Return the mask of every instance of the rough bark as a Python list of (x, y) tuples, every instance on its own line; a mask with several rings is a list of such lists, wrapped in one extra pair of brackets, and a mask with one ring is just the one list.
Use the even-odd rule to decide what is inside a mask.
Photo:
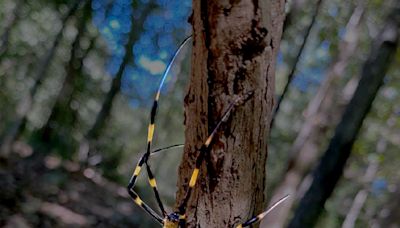
[(275, 59), (279, 47), (284, 17), (284, 1), (265, 1), (249, 0), (227, 1), (201, 1), (193, 1), (193, 13), (192, 17), (194, 44), (192, 56), (192, 73), (188, 90), (185, 99), (185, 152), (179, 169), (177, 205), (181, 204), (187, 188), (189, 176), (194, 168), (194, 163), (200, 147), (234, 97), (250, 91), (254, 92), (254, 96), (248, 101), (234, 110), (229, 119), (222, 127), (212, 144), (212, 150), (207, 154), (200, 170), (199, 180), (188, 202), (187, 210), (188, 227), (232, 227), (264, 209), (265, 167), (267, 154), (266, 144), (273, 104)]
[(293, 219), (289, 226), (290, 228), (301, 227), (313, 227), (316, 223), (326, 201), (330, 196), (343, 172), (346, 162), (350, 155), (352, 146), (361, 127), (364, 120), (381, 85), (395, 53), (398, 44), (400, 23), (400, 2), (396, 2), (393, 11), (386, 21), (386, 24), (372, 46), (370, 56), (362, 68), (361, 78), (353, 97), (346, 109), (331, 141), (317, 168), (314, 173), (314, 178), (310, 187), (302, 199)]
[(33, 100), (39, 88), (46, 76), (51, 62), (62, 39), (64, 30), (65, 30), (67, 22), (75, 13), (78, 8), (80, 3), (80, 2), (84, 0), (76, 0), (62, 20), (62, 26), (56, 36), (53, 42), (51, 47), (48, 51), (40, 60), (38, 66), (38, 70), (33, 77), (35, 79), (35, 83), (29, 91), (27, 95), (23, 98), (18, 106), (17, 117), (15, 123), (1, 142), (0, 156), (7, 156), (11, 149), (11, 147), (14, 141), (17, 140), (24, 131), (26, 127), (27, 121), (27, 117), (33, 105)]
[[(289, 152), (290, 156), (287, 169), (283, 179), (274, 192), (270, 202), (274, 202), (286, 194), (293, 195), (284, 204), (272, 211), (262, 223), (262, 227), (283, 227), (288, 218), (291, 209), (297, 197), (295, 196), (303, 178), (315, 164), (318, 158), (324, 137), (329, 129), (332, 129), (338, 122), (340, 117), (343, 112), (344, 106), (350, 98), (343, 97), (339, 82), (344, 79), (347, 66), (352, 55), (357, 48), (359, 32), (363, 13), (363, 6), (359, 6), (354, 11), (346, 27), (346, 34), (339, 45), (339, 52), (337, 57), (326, 72), (325, 78), (316, 95), (307, 107), (306, 116), (304, 123), (292, 147)], [(352, 91), (349, 97), (353, 95), (354, 90)]]
[[(133, 62), (133, 47), (135, 43), (140, 37), (141, 32), (143, 29), (143, 25), (145, 20), (149, 14), (155, 7), (155, 3), (151, 0), (145, 7), (142, 11), (139, 18), (136, 18), (136, 15), (132, 14), (132, 21), (129, 35), (128, 36), (128, 41), (125, 46), (125, 54), (123, 58), (122, 62), (118, 70), (111, 83), (111, 87), (105, 97), (100, 110), (92, 127), (88, 130), (79, 146), (79, 152), (80, 160), (85, 161), (87, 158), (89, 153), (92, 146), (92, 142), (96, 140), (101, 134), (111, 113), (114, 99), (119, 93), (121, 89), (121, 84), (123, 75), (127, 66)], [(132, 8), (136, 6), (136, 4), (132, 4)]]

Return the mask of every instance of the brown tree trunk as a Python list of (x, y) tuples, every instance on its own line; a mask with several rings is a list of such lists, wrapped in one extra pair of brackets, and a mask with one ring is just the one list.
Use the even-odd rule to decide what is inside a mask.
[(325, 79), (315, 96), (308, 106), (306, 113), (306, 119), (289, 153), (291, 157), (288, 162), (288, 167), (283, 179), (274, 192), (270, 202), (274, 202), (286, 194), (293, 195), (284, 204), (272, 211), (262, 223), (262, 227), (269, 227), (278, 228), (283, 227), (289, 215), (296, 198), (295, 196), (298, 189), (303, 178), (310, 170), (314, 166), (320, 152), (324, 136), (328, 130), (334, 127), (343, 111), (343, 106), (349, 99), (336, 99), (339, 97), (343, 97), (341, 91), (338, 87), (345, 74), (345, 70), (352, 55), (356, 50), (358, 41), (358, 37), (363, 11), (363, 6), (358, 6), (352, 15), (346, 28), (346, 34), (343, 41), (341, 41), (338, 56), (327, 71)]
[(353, 97), (348, 105), (331, 141), (316, 170), (315, 170), (312, 183), (299, 205), (294, 217), (289, 226), (290, 228), (305, 227), (313, 227), (316, 223), (326, 201), (330, 196), (343, 172), (346, 162), (350, 155), (353, 144), (364, 120), (381, 85), (392, 60), (398, 45), (400, 25), (400, 2), (397, 1), (391, 14), (386, 22), (386, 24), (372, 46), (371, 53), (362, 70), (362, 76)]
[(199, 0), (193, 2), (193, 17), (192, 17), (194, 44), (192, 56), (192, 72), (188, 91), (185, 98), (185, 151), (179, 171), (177, 202), (178, 206), (182, 202), (188, 188), (188, 180), (193, 170), (198, 150), (221, 117), (223, 113), (235, 97), (252, 91), (255, 95), (244, 104), (236, 108), (214, 138), (211, 151), (205, 155), (205, 159), (200, 170), (199, 180), (192, 193), (187, 205), (188, 227), (232, 227), (260, 212), (264, 209), (265, 169), (267, 154), (267, 138), (273, 105), (275, 60), (279, 47), (284, 17), (284, 1), (261, 1), (257, 0), (215, 1)]

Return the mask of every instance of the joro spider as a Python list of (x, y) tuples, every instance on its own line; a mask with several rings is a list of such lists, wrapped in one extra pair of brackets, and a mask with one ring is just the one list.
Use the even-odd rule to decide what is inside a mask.
[[(169, 149), (183, 146), (182, 144), (178, 144), (152, 151), (151, 148), (155, 127), (155, 121), (161, 90), (170, 69), (174, 61), (182, 49), (193, 36), (189, 36), (182, 42), (174, 54), (167, 67), (163, 75), (154, 100), (150, 115), (150, 122), (148, 128), (147, 146), (146, 151), (141, 157), (130, 179), (127, 189), (130, 196), (137, 205), (143, 209), (165, 228), (186, 228), (186, 207), (192, 191), (196, 185), (201, 165), (204, 159), (205, 154), (209, 152), (211, 143), (214, 137), (222, 123), (227, 121), (230, 114), (235, 107), (241, 105), (252, 96), (252, 92), (236, 97), (229, 105), (222, 117), (204, 143), (198, 151), (194, 169), (189, 182), (189, 187), (182, 202), (178, 207), (178, 211), (168, 214), (165, 210), (158, 191), (156, 180), (151, 170), (148, 160), (153, 154)], [(134, 186), (143, 166), (145, 165), (148, 176), (149, 183), (152, 188), (158, 205), (162, 215), (157, 213), (144, 202), (134, 190)], [(277, 206), (288, 198), (290, 196), (286, 195), (274, 204), (267, 210), (243, 223), (236, 226), (236, 228), (246, 227), (258, 222)]]

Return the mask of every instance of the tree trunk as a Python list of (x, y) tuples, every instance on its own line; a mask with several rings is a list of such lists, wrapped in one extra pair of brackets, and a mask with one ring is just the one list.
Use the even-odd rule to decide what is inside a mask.
[(177, 204), (181, 204), (188, 188), (188, 180), (193, 170), (198, 150), (221, 117), (223, 113), (236, 96), (241, 96), (248, 92), (254, 92), (252, 98), (234, 110), (227, 122), (225, 122), (213, 140), (210, 152), (205, 155), (205, 160), (201, 167), (198, 183), (194, 188), (187, 204), (188, 227), (232, 227), (264, 210), (265, 170), (267, 151), (267, 138), (273, 105), (275, 60), (279, 47), (284, 17), (284, 1), (259, 1), (255, 0), (221, 1), (201, 1), (193, 1), (193, 17), (192, 17), (194, 44), (192, 56), (192, 72), (188, 91), (185, 97), (185, 151), (179, 170)]
[(351, 149), (364, 119), (367, 114), (378, 91), (383, 82), (384, 77), (389, 67), (395, 53), (398, 44), (400, 25), (400, 2), (396, 2), (394, 9), (386, 22), (385, 26), (377, 38), (372, 46), (371, 53), (362, 70), (362, 76), (353, 97), (346, 109), (341, 121), (337, 127), (334, 135), (314, 174), (314, 178), (310, 187), (302, 199), (293, 219), (289, 226), (290, 228), (303, 227), (313, 227), (316, 223), (326, 201), (333, 191), (338, 181), (342, 174), (346, 162), (350, 155)]
[(325, 79), (318, 91), (317, 94), (310, 103), (307, 108), (305, 121), (292, 147), (289, 152), (290, 156), (287, 169), (283, 179), (274, 192), (270, 202), (274, 202), (286, 194), (293, 195), (284, 204), (272, 211), (262, 223), (262, 227), (282, 228), (287, 220), (296, 198), (295, 196), (298, 189), (303, 178), (315, 164), (318, 158), (324, 137), (329, 129), (332, 129), (339, 120), (339, 116), (343, 113), (343, 104), (347, 103), (349, 99), (336, 99), (341, 96), (342, 92), (338, 87), (345, 74), (345, 70), (353, 53), (355, 52), (358, 42), (358, 38), (363, 12), (363, 6), (359, 6), (355, 10), (352, 15), (346, 28), (346, 35), (339, 45), (339, 51), (338, 56), (327, 71)]
[[(145, 20), (150, 13), (155, 7), (155, 3), (151, 1), (145, 5), (145, 7), (142, 11), (139, 18), (136, 18), (136, 14), (132, 13), (131, 26), (128, 41), (125, 46), (125, 54), (121, 64), (118, 70), (111, 83), (111, 87), (106, 95), (101, 107), (100, 111), (97, 116), (95, 122), (90, 130), (87, 132), (79, 146), (79, 154), (80, 160), (85, 161), (87, 158), (94, 141), (99, 137), (111, 113), (114, 99), (120, 91), (122, 78), (126, 68), (128, 65), (133, 63), (133, 47), (135, 43), (140, 37), (141, 32), (143, 29), (143, 25)], [(132, 7), (136, 6), (136, 4), (132, 2)]]

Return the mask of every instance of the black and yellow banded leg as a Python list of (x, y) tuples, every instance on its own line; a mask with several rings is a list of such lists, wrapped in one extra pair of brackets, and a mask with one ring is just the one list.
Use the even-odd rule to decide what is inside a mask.
[(213, 139), (216, 134), (222, 123), (227, 121), (231, 112), (234, 108), (234, 107), (239, 105), (243, 103), (250, 98), (253, 94), (253, 92), (249, 92), (241, 96), (236, 97), (232, 103), (230, 104), (220, 120), (214, 128), (213, 130), (199, 150), (199, 153), (196, 159), (195, 167), (193, 171), (190, 179), (188, 188), (184, 198), (182, 202), (178, 208), (181, 216), (186, 217), (186, 207), (192, 191), (196, 184), (199, 174), (201, 165), (204, 159), (206, 153), (208, 153), (210, 149), (210, 145)]
[[(157, 185), (156, 181), (150, 167), (147, 162), (148, 157), (148, 153), (145, 153), (140, 159), (129, 182), (128, 187), (128, 191), (132, 198), (134, 196), (130, 193), (132, 193), (138, 176), (144, 164), (146, 165), (146, 168), (149, 180), (149, 184), (150, 184), (154, 192), (156, 199), (158, 205), (164, 217), (167, 214), (165, 210), (158, 192)], [(153, 217), (155, 216), (151, 214)]]
[(240, 228), (249, 226), (254, 224), (260, 221), (269, 213), (275, 208), (283, 202), (290, 196), (288, 195), (286, 195), (286, 196), (282, 198), (272, 205), (269, 209), (258, 215), (250, 219), (244, 223), (237, 226), (236, 227), (236, 228)]
[(137, 178), (144, 164), (146, 165), (146, 170), (148, 175), (149, 181), (149, 183), (153, 190), (156, 198), (157, 203), (164, 217), (167, 214), (165, 210), (158, 192), (156, 180), (153, 174), (149, 165), (146, 161), (148, 158), (145, 157), (149, 154), (145, 153), (140, 159), (138, 164), (137, 165), (129, 183), (127, 189), (128, 187), (128, 192), (129, 192), (133, 191)]
[[(145, 160), (146, 153), (142, 155), (142, 156), (139, 160), (138, 164), (136, 166), (135, 170), (132, 175), (127, 188), (130, 195), (132, 196), (136, 194), (132, 194), (133, 188), (135, 185), (137, 178), (139, 175), (140, 171), (145, 163), (146, 158)], [(157, 189), (157, 184), (153, 174), (151, 171), (150, 166), (146, 165), (148, 170), (147, 171), (149, 174), (149, 182), (150, 184), (156, 192), (157, 201), (161, 201)], [(151, 155), (159, 153), (167, 150), (176, 148), (183, 147), (183, 144), (176, 144), (174, 145), (173, 145), (162, 148), (157, 149), (151, 152)], [(163, 214), (166, 213), (162, 204), (159, 204), (160, 208)], [(154, 189), (153, 185), (154, 186), (156, 187)]]
[(151, 148), (151, 144), (153, 139), (155, 126), (154, 122), (157, 108), (157, 105), (159, 94), (158, 92), (157, 95), (153, 105), (150, 117), (150, 123), (148, 127), (147, 147), (145, 154), (143, 154), (135, 168), (128, 185), (128, 190), (133, 188), (135, 185), (137, 178), (139, 175), (141, 171), (143, 164), (147, 163), (147, 161), (151, 153), (150, 154)]
[(156, 181), (153, 174), (147, 161), (151, 154), (151, 146), (154, 134), (155, 126), (155, 118), (157, 110), (159, 95), (160, 97), (160, 91), (158, 91), (155, 98), (151, 112), (150, 117), (150, 123), (148, 127), (147, 148), (145, 153), (140, 159), (128, 184), (128, 191), (132, 190), (134, 188), (137, 178), (139, 175), (144, 163), (146, 166), (146, 168), (149, 179), (149, 182), (155, 194), (157, 203), (163, 215), (166, 215), (166, 213), (158, 192), (157, 187)]
[(163, 216), (165, 217), (167, 214), (162, 203), (157, 186), (156, 180), (153, 174), (149, 165), (149, 164), (146, 163), (147, 173), (148, 173), (149, 183), (152, 188), (156, 198), (156, 200)]
[(154, 211), (146, 204), (141, 200), (137, 193), (130, 189), (128, 192), (131, 197), (135, 203), (149, 214), (156, 220), (161, 224), (163, 224), (163, 219)]
[[(145, 153), (140, 159), (132, 175), (127, 188), (130, 195), (136, 203), (161, 223), (163, 223), (161, 218), (149, 207), (140, 200), (139, 196), (135, 193), (133, 189), (135, 185), (137, 178), (139, 175), (144, 163), (146, 166), (146, 168), (149, 179), (149, 182), (155, 194), (157, 202), (163, 215), (166, 215), (164, 208), (157, 189), (157, 184), (153, 174), (148, 163), (148, 160), (151, 154), (151, 147), (155, 129), (155, 120), (157, 112), (158, 103), (163, 85), (170, 69), (174, 61), (184, 46), (192, 37), (190, 36), (184, 40), (174, 54), (165, 71), (163, 75), (156, 94), (150, 114), (150, 123), (148, 127), (147, 148)], [(154, 153), (162, 151), (163, 149), (154, 151)], [(176, 144), (170, 148), (177, 146)]]
[(186, 228), (186, 215), (179, 215), (179, 228)]

